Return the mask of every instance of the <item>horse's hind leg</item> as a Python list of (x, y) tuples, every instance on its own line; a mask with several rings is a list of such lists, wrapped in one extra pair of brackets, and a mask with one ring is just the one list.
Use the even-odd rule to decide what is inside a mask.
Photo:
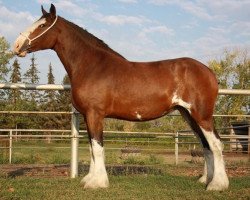
[[(212, 153), (209, 148), (209, 145), (200, 128), (200, 127), (190, 114), (189, 111), (182, 107), (177, 107), (177, 108), (183, 117), (187, 122), (190, 126), (199, 140), (203, 147), (205, 161), (204, 165), (204, 169), (202, 177), (199, 180), (199, 182), (207, 184), (212, 179), (213, 175), (213, 167), (210, 166), (213, 166), (213, 162)], [(210, 163), (208, 167), (207, 164), (207, 163)]]
[(179, 110), (184, 118), (185, 118), (202, 143), (204, 151), (205, 164), (204, 168), (204, 172), (203, 176), (199, 179), (200, 182), (208, 184), (207, 185), (207, 190), (223, 190), (227, 188), (228, 188), (229, 182), (225, 171), (225, 167), (222, 154), (222, 145), (220, 140), (215, 134), (213, 130), (213, 125), (212, 120), (207, 120), (199, 121), (193, 118), (196, 118), (192, 116), (191, 116), (189, 112), (185, 109), (181, 108)]
[(207, 176), (208, 178), (207, 171), (207, 166), (205, 154), (205, 148), (204, 150), (204, 157), (205, 161), (204, 159), (204, 165), (203, 174), (199, 179), (198, 181), (201, 183), (207, 184)]
[(205, 152), (205, 156), (207, 167), (207, 173), (211, 167), (212, 169), (213, 167), (213, 174), (212, 178), (207, 179), (207, 190), (222, 190), (227, 189), (229, 185), (229, 181), (226, 173), (224, 161), (222, 153), (223, 147), (223, 146), (218, 136), (214, 131), (213, 128), (205, 129), (204, 127), (200, 126), (201, 129), (209, 145), (209, 151)]

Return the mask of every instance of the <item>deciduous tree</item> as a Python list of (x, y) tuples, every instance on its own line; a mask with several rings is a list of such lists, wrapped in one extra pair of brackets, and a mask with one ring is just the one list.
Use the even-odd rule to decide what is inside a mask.
[[(225, 89), (250, 89), (250, 59), (246, 51), (235, 50), (237, 51), (225, 51), (224, 56), (219, 60), (211, 60), (209, 63), (209, 67), (213, 69), (218, 79), (219, 83), (219, 87)], [(245, 114), (249, 113), (249, 109), (250, 100), (249, 96), (233, 95), (222, 95), (218, 97), (216, 108), (216, 114)], [(229, 117), (224, 119), (218, 119), (217, 122), (218, 126), (229, 126), (230, 121)]]

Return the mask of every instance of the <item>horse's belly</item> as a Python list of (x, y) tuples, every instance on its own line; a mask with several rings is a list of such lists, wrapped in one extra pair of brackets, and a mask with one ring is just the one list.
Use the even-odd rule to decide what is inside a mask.
[(168, 99), (164, 98), (157, 98), (159, 99), (154, 98), (154, 99), (141, 100), (137, 100), (129, 102), (120, 102), (113, 107), (113, 111), (111, 115), (112, 116), (116, 118), (118, 118), (133, 121), (145, 121), (155, 119), (161, 117), (165, 115), (171, 111), (171, 103)]

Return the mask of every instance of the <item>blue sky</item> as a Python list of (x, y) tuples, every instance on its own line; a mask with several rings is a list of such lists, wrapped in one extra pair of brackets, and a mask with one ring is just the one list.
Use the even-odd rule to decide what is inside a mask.
[[(192, 1), (186, 0), (93, 0), (28, 0), (0, 0), (0, 35), (5, 37), (9, 42), (12, 45), (17, 35), (38, 18), (41, 16), (40, 4), (48, 10), (51, 2), (57, 7), (57, 14), (81, 26), (98, 37), (103, 40), (112, 48), (130, 60), (137, 61), (145, 61), (166, 59), (185, 56), (192, 57), (205, 63), (209, 60), (220, 57), (225, 49), (231, 50), (238, 49), (250, 50), (250, 0), (194, 0)], [(46, 77), (50, 61), (54, 69), (54, 73), (56, 77), (56, 83), (61, 83), (63, 77), (65, 72), (62, 65), (54, 52), (50, 50), (35, 53), (41, 77), (41, 83), (46, 83)], [(31, 54), (28, 57), (19, 59), (23, 72), (29, 67)]]

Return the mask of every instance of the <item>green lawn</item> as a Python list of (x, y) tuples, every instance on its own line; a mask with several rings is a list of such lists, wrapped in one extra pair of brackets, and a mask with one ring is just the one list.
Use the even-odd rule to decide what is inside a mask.
[(105, 199), (109, 200), (116, 199), (161, 199), (159, 200), (168, 199), (223, 199), (227, 200), (230, 199), (236, 200), (241, 199), (250, 199), (250, 177), (238, 178), (232, 178), (230, 184), (229, 190), (221, 192), (217, 192), (205, 191), (204, 185), (197, 183), (195, 178), (169, 175), (169, 174), (162, 175), (141, 175), (119, 176), (110, 176), (110, 187), (107, 189), (88, 190), (84, 189), (79, 185), (80, 179), (58, 178), (43, 178), (21, 177), (13, 179), (9, 178), (0, 178), (0, 200), (18, 199), (47, 200), (70, 200), (81, 199), (92, 200)]
[[(250, 200), (250, 176), (230, 178), (230, 187), (227, 191), (217, 192), (206, 191), (204, 185), (200, 184), (196, 181), (198, 177), (183, 175), (176, 170), (184, 168), (189, 172), (195, 171), (196, 164), (186, 162), (181, 166), (170, 165), (166, 166), (164, 155), (157, 155), (146, 153), (142, 153), (139, 157), (125, 158), (121, 158), (121, 154), (120, 150), (106, 150), (106, 163), (110, 165), (148, 165), (152, 164), (159, 167), (163, 167), (162, 173), (158, 174), (153, 171), (146, 174), (135, 174), (123, 175), (127, 173), (122, 173), (118, 176), (110, 175), (110, 186), (108, 189), (88, 190), (83, 189), (80, 185), (80, 178), (74, 179), (60, 177), (42, 178), (21, 176), (14, 178), (7, 178), (4, 174), (0, 175), (0, 200), (7, 200), (11, 199), (16, 200), (40, 200), (67, 200), (82, 199), (91, 200), (106, 199), (110, 200), (115, 199), (141, 199), (145, 200), (150, 199), (158, 199), (162, 200), (169, 199), (224, 199), (226, 200), (231, 199), (235, 200), (242, 199), (246, 199)], [(54, 163), (58, 164), (65, 163), (69, 163), (70, 159), (70, 143), (56, 143), (48, 144), (41, 142), (22, 141), (14, 144), (17, 148), (13, 150), (13, 163), (20, 164), (43, 164)], [(81, 148), (79, 152), (80, 161), (83, 163), (89, 163), (89, 155), (88, 148)], [(106, 145), (113, 148), (124, 147), (124, 143), (119, 145), (110, 143)], [(163, 145), (156, 144), (148, 148), (167, 148)], [(0, 163), (7, 163), (7, 161), (0, 156)], [(87, 144), (80, 144), (80, 147), (87, 147)], [(240, 163), (236, 166), (242, 166), (244, 163)], [(249, 162), (243, 165), (249, 166)], [(203, 166), (200, 164), (201, 171)]]
[[(38, 141), (20, 141), (16, 142), (13, 142), (12, 157), (12, 164), (61, 164), (70, 163), (70, 152), (71, 154), (70, 146), (70, 142), (54, 142), (49, 144), (44, 142)], [(106, 158), (106, 164), (122, 164), (127, 161), (121, 160), (121, 153), (120, 148), (124, 148), (127, 144), (118, 142), (114, 143), (110, 142), (105, 146)], [(147, 144), (140, 144), (136, 143), (131, 145), (137, 147), (140, 149), (151, 149), (153, 150), (149, 151), (142, 152), (142, 156), (139, 158), (137, 158), (138, 162), (142, 162), (143, 159), (143, 164), (149, 164), (144, 162), (149, 162), (152, 164), (156, 164), (152, 160), (152, 155), (154, 155), (153, 149), (158, 149), (163, 151), (167, 149), (164, 144), (160, 144), (156, 143), (148, 147)], [(79, 158), (80, 162), (88, 163), (90, 159), (89, 150), (89, 146), (87, 142), (83, 143), (80, 143), (79, 154)], [(9, 156), (7, 150), (0, 149), (0, 164), (7, 164), (9, 161)], [(156, 155), (154, 157), (158, 160), (155, 162), (162, 162), (162, 155)], [(139, 164), (137, 163), (131, 163), (134, 164)]]

